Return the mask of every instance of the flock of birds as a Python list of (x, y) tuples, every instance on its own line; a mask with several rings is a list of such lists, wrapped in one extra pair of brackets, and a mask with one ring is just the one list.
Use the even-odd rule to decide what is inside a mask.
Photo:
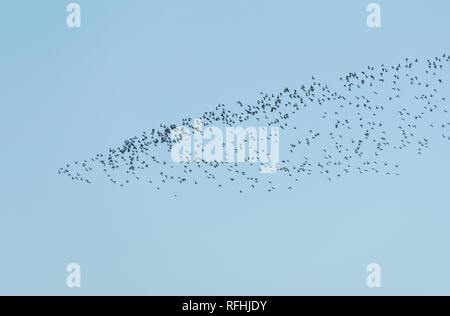
[(446, 97), (440, 94), (444, 84), (444, 71), (450, 60), (450, 55), (444, 54), (422, 61), (407, 58), (395, 65), (368, 66), (365, 70), (350, 73), (337, 79), (334, 88), (313, 77), (311, 83), (302, 85), (296, 89), (286, 88), (278, 93), (260, 93), (259, 99), (251, 106), (238, 101), (235, 106), (220, 105), (198, 117), (206, 128), (213, 126), (231, 127), (244, 126), (271, 126), (280, 128), (281, 158), (277, 175), (262, 175), (259, 171), (259, 164), (254, 162), (236, 163), (199, 161), (176, 164), (171, 161), (170, 151), (176, 140), (171, 138), (172, 131), (181, 126), (194, 130), (194, 118), (184, 118), (179, 126), (161, 124), (159, 128), (147, 131), (138, 136), (127, 139), (123, 144), (89, 159), (68, 164), (58, 170), (59, 174), (68, 176), (72, 180), (90, 184), (102, 174), (109, 182), (123, 187), (135, 180), (145, 181), (159, 191), (171, 183), (198, 185), (204, 180), (220, 188), (230, 185), (241, 193), (261, 187), (271, 193), (281, 187), (274, 182), (282, 176), (283, 189), (293, 190), (296, 183), (308, 176), (321, 175), (329, 181), (352, 174), (367, 174), (372, 173), (399, 176), (399, 163), (395, 162), (402, 153), (422, 155), (429, 146), (434, 135), (450, 142), (450, 123)]

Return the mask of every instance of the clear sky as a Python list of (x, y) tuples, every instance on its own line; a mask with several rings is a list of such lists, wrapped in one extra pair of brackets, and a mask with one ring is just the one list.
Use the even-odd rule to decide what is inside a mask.
[[(206, 184), (186, 187), (177, 199), (139, 182), (122, 189), (101, 181), (88, 186), (58, 176), (57, 171), (66, 162), (89, 157), (147, 129), (202, 113), (220, 103), (233, 104), (238, 100), (254, 102), (260, 91), (274, 92), (308, 82), (313, 74), (324, 80), (335, 81), (341, 74), (364, 69), (368, 64), (397, 63), (408, 57), (428, 58), (450, 52), (448, 41), (450, 2), (443, 0), (417, 1), (379, 0), (382, 10), (382, 28), (370, 29), (366, 24), (368, 1), (231, 0), (219, 1), (77, 0), (82, 9), (82, 28), (73, 30), (66, 26), (66, 6), (70, 1), (57, 0), (33, 1), (3, 1), (0, 11), (0, 133), (1, 140), (0, 215), (0, 294), (27, 294), (92, 295), (96, 294), (181, 295), (426, 294), (450, 294), (450, 257), (448, 247), (450, 236), (448, 143), (435, 143), (423, 157), (412, 156), (403, 165), (401, 178), (370, 175), (346, 177), (333, 182), (313, 177), (301, 183), (295, 192), (279, 191), (272, 194), (262, 191), (240, 195), (233, 189), (218, 190)], [(366, 266), (374, 261), (382, 266), (382, 289), (369, 289), (366, 285)], [(66, 266), (74, 261), (82, 266), (82, 289), (69, 289), (66, 284)]]

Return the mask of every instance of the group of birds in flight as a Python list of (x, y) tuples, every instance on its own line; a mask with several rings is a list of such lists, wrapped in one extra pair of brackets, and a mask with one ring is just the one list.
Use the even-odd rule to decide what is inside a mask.
[(310, 176), (321, 175), (328, 181), (353, 174), (381, 174), (389, 176), (398, 176), (401, 156), (422, 155), (436, 136), (450, 142), (450, 123), (446, 97), (440, 93), (444, 86), (445, 71), (450, 61), (450, 55), (444, 54), (425, 60), (406, 58), (401, 62), (392, 65), (370, 66), (360, 72), (352, 72), (340, 77), (332, 84), (322, 82), (313, 76), (310, 83), (294, 88), (286, 88), (278, 93), (261, 93), (254, 104), (248, 105), (240, 101), (231, 107), (221, 104), (197, 117), (202, 120), (204, 127), (213, 126), (231, 127), (244, 126), (271, 126), (280, 128), (281, 158), (277, 175), (260, 175), (258, 163), (248, 161), (244, 164), (221, 162), (209, 162), (199, 161), (176, 164), (171, 161), (170, 152), (175, 141), (170, 135), (179, 125), (194, 130), (194, 118), (190, 117), (182, 120), (180, 125), (164, 124), (124, 141), (120, 146), (111, 148), (89, 159), (68, 163), (57, 172), (71, 179), (89, 184), (103, 175), (111, 183), (123, 187), (137, 180), (144, 181), (159, 191), (171, 184), (198, 185), (204, 181), (221, 189), (228, 185), (242, 193), (260, 188), (272, 192), (280, 189), (295, 190), (295, 184)]

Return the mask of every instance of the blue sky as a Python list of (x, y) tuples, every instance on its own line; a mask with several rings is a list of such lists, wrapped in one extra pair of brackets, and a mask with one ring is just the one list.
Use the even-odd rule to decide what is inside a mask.
[[(241, 195), (232, 190), (219, 191), (207, 185), (186, 188), (177, 200), (138, 181), (123, 189), (101, 182), (88, 186), (58, 176), (57, 169), (66, 162), (89, 157), (162, 122), (176, 122), (186, 116), (195, 116), (221, 103), (254, 102), (260, 91), (274, 92), (309, 81), (313, 74), (325, 81), (334, 81), (342, 74), (363, 69), (369, 64), (396, 63), (407, 57), (429, 58), (450, 51), (448, 41), (450, 2), (441, 0), (425, 1), (378, 1), (382, 9), (382, 28), (373, 30), (366, 26), (366, 7), (369, 1), (267, 1), (144, 1), (134, 0), (123, 2), (78, 0), (82, 10), (82, 28), (70, 29), (65, 25), (67, 0), (29, 1), (18, 0), (4, 2), (0, 14), (0, 124), (2, 176), (0, 180), (0, 294), (87, 295), (103, 294), (174, 295), (249, 295), (356, 294), (360, 295), (399, 294), (448, 294), (450, 256), (446, 248), (449, 238), (448, 145), (435, 143), (423, 158), (412, 157), (404, 163), (401, 177), (353, 176), (331, 183), (321, 178), (312, 178), (301, 183), (295, 194), (281, 191), (269, 195), (262, 191)], [(380, 263), (383, 273), (382, 289), (367, 289), (365, 267), (372, 262)], [(74, 261), (82, 266), (82, 289), (69, 289), (66, 285), (66, 266)]]

